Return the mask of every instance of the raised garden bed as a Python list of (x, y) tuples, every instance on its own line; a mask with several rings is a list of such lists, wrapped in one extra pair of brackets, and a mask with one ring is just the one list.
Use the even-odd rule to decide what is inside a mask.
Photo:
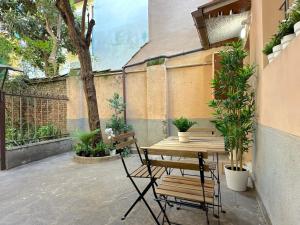
[(70, 138), (59, 138), (61, 139), (56, 139), (52, 140), (37, 142), (39, 143), (26, 144), (26, 145), (9, 148), (6, 152), (6, 159), (7, 169), (8, 169), (29, 163), (35, 161), (39, 160), (55, 155), (67, 152), (72, 150), (73, 140)]

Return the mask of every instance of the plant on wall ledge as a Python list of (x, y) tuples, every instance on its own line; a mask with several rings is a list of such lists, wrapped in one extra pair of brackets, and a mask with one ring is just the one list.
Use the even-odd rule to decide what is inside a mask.
[(221, 68), (218, 74), (212, 82), (212, 85), (214, 89), (215, 95), (227, 96), (223, 99), (215, 99), (210, 102), (210, 107), (214, 108), (214, 120), (212, 121), (224, 137), (226, 150), (231, 153), (231, 161), (230, 165), (225, 166), (225, 171), (234, 172), (245, 172), (242, 182), (242, 188), (237, 188), (233, 185), (228, 183), (232, 180), (226, 174), (226, 178), (228, 187), (234, 190), (240, 191), (245, 189), (246, 184), (248, 177), (248, 173), (243, 167), (243, 153), (248, 151), (252, 142), (251, 135), (253, 131), (255, 110), (254, 93), (249, 84), (248, 81), (254, 73), (255, 69), (254, 65), (243, 65), (243, 61), (246, 57), (247, 53), (242, 46), (242, 42), (238, 42), (230, 43), (228, 48), (220, 52), (221, 58)]

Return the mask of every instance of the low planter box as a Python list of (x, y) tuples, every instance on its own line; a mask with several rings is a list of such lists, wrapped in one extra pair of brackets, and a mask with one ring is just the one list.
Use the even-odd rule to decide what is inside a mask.
[(7, 150), (6, 153), (6, 159), (7, 169), (8, 169), (29, 163), (35, 161), (39, 160), (55, 155), (67, 152), (72, 150), (73, 141), (72, 138), (61, 138), (59, 139), (50, 140), (46, 141), (43, 141), (36, 143), (29, 144), (21, 146), (13, 147)]
[(89, 157), (79, 156), (75, 154), (73, 158), (73, 162), (74, 161), (78, 163), (85, 164), (90, 164), (99, 163), (105, 161), (113, 160), (121, 158), (119, 154), (111, 156), (95, 157)]

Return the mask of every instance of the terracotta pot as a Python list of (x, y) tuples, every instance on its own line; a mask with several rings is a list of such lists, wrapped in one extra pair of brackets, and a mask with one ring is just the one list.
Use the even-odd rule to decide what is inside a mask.
[(247, 169), (243, 168), (243, 171), (239, 171), (231, 170), (231, 165), (225, 165), (224, 167), (226, 180), (227, 186), (229, 189), (240, 192), (241, 191), (246, 191), (248, 182), (249, 172)]
[(179, 142), (184, 143), (190, 142), (189, 141), (189, 133), (187, 132), (178, 132)]
[(294, 33), (295, 31), (296, 36), (300, 35), (300, 21), (298, 22), (294, 25)]
[(290, 34), (285, 36), (281, 39), (282, 50), (283, 49), (285, 49), (295, 37), (295, 34)]

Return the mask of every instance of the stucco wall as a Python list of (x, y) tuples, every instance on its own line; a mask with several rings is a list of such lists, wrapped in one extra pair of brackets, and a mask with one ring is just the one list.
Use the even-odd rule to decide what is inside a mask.
[(252, 18), (250, 38), (250, 60), (258, 65), (257, 80), (257, 119), (256, 144), (253, 159), (253, 164), (254, 171), (253, 176), (257, 191), (261, 199), (270, 220), (273, 225), (291, 225), (298, 224), (300, 220), (299, 212), (300, 204), (300, 196), (299, 192), (300, 182), (297, 178), (300, 174), (300, 166), (299, 162), (300, 158), (299, 150), (300, 144), (300, 108), (298, 103), (300, 96), (299, 86), (300, 86), (299, 60), (300, 38), (298, 37), (270, 64), (266, 64), (266, 58), (262, 53), (263, 46), (274, 33), (283, 14), (278, 11), (278, 6), (283, 2), (278, 0), (268, 0), (264, 1), (254, 0), (252, 6)]
[[(208, 102), (212, 97), (210, 85), (212, 77), (212, 53), (221, 49), (213, 49), (208, 51), (201, 51), (185, 55), (167, 59), (164, 64), (147, 67), (146, 64), (126, 69), (126, 87), (127, 117), (128, 123), (132, 125), (137, 134), (140, 145), (147, 145), (152, 144), (172, 134), (176, 134), (176, 130), (171, 121), (175, 118), (182, 116), (189, 118), (198, 122), (198, 126), (203, 127), (210, 127), (211, 110), (208, 106)], [(67, 79), (67, 90), (69, 99), (68, 104), (68, 127), (71, 133), (77, 129), (88, 129), (87, 114), (85, 100), (81, 82), (79, 76), (69, 76)], [(95, 83), (97, 94), (98, 104), (102, 128), (111, 116), (112, 112), (106, 100), (112, 97), (114, 92), (118, 92), (122, 96), (123, 91), (122, 76), (121, 72), (112, 74), (103, 74), (95, 76)]]

